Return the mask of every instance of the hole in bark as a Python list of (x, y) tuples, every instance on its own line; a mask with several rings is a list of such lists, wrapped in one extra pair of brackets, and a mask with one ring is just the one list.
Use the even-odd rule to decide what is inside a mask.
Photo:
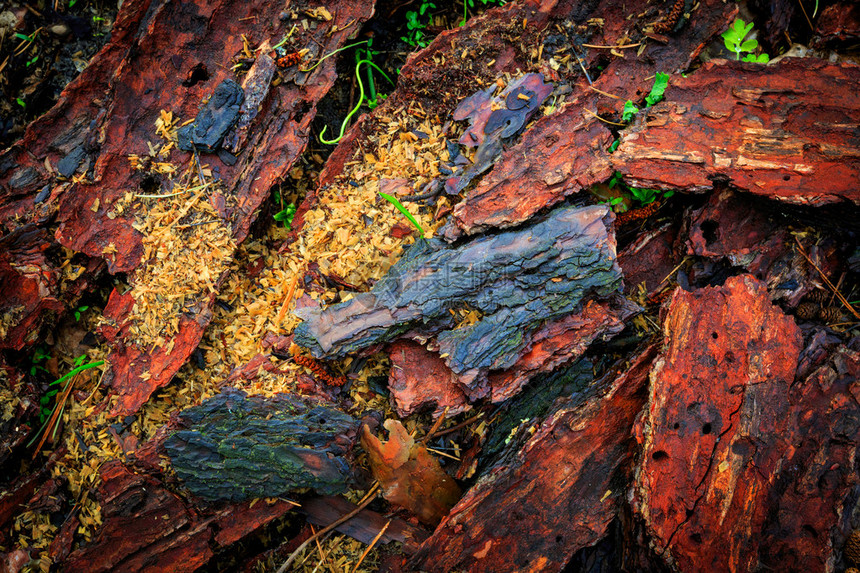
[(202, 63), (197, 63), (190, 71), (187, 78), (182, 83), (182, 85), (188, 88), (192, 87), (198, 83), (207, 81), (209, 78), (209, 74), (206, 68)]
[(802, 529), (809, 534), (814, 538), (818, 538), (818, 534), (816, 530), (811, 526), (807, 524), (802, 526)]
[(719, 336), (717, 332), (712, 332), (711, 337), (716, 340)]
[(155, 194), (160, 188), (160, 183), (157, 178), (151, 175), (145, 175), (141, 181), (140, 186), (141, 192), (144, 194)]
[(790, 176), (788, 175), (784, 175), (783, 178), (784, 181), (788, 181), (790, 180)]
[(680, 424), (676, 422), (673, 426), (673, 429), (678, 430), (680, 426)]
[(694, 512), (692, 509), (687, 508), (686, 510), (685, 508), (685, 515), (687, 519), (688, 519), (693, 516)]
[(557, 544), (558, 543), (561, 543), (563, 538), (561, 537), (563, 536), (558, 535), (555, 540)]
[(319, 424), (324, 425), (326, 422), (327, 421), (323, 418), (320, 418), (318, 421)]
[(662, 450), (659, 450), (654, 452), (653, 451), (652, 458), (654, 461), (661, 461), (669, 458), (669, 457), (668, 453)]
[(707, 423), (703, 425), (702, 429), (702, 433), (703, 435), (707, 435), (711, 433), (712, 429), (711, 423)]
[(701, 225), (702, 235), (708, 245), (716, 241), (718, 238), (717, 232), (719, 225), (716, 221), (709, 219), (704, 221)]
[(698, 544), (702, 544), (702, 538), (701, 534), (697, 533), (695, 533), (690, 535), (690, 539), (694, 542)]

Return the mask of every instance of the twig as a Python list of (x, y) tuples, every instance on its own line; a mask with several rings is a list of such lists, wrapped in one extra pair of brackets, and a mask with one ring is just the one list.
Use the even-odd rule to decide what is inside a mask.
[(483, 417), (484, 417), (484, 413), (482, 412), (456, 425), (441, 431), (435, 434), (435, 437), (443, 436), (458, 430), (474, 422)]
[(390, 518), (385, 525), (381, 529), (368, 546), (362, 554), (352, 570), (352, 573), (356, 573), (361, 564), (366, 557), (378, 541), (383, 535), (389, 526), (391, 522)]
[[(354, 510), (340, 518), (311, 536), (300, 545), (278, 569), (276, 573), (285, 573), (301, 552), (312, 542), (319, 537), (327, 533), (343, 523), (353, 518), (375, 499), (375, 495), (371, 495), (361, 504), (357, 506)], [(374, 487), (374, 489), (378, 488), (378, 482)]]
[(283, 320), (293, 298), (297, 284), (300, 272), (296, 272), (293, 279), (290, 284), (287, 294), (278, 313), (275, 324), (278, 328)]
[(833, 292), (839, 300), (856, 318), (860, 319), (860, 315), (841, 293), (832, 283), (816, 264), (810, 258), (805, 251), (797, 236), (794, 236), (795, 240), (802, 255), (813, 268), (818, 272), (825, 283)]
[(641, 45), (641, 42), (637, 43), (621, 45), (602, 45), (582, 44), (582, 47), (597, 49), (623, 49), (637, 47)]
[(810, 27), (811, 30), (814, 30), (814, 27), (807, 13), (803, 4), (802, 0), (798, 0), (798, 4), (799, 4), (807, 22)]
[(443, 413), (437, 420), (431, 428), (429, 432), (419, 441), (425, 445), (433, 436), (445, 419), (450, 408), (450, 406), (446, 406)]
[(462, 459), (456, 456), (433, 448), (427, 447), (426, 451), (434, 453), (440, 456), (446, 457), (453, 460), (458, 461)]
[(596, 88), (592, 86), (589, 86), (592, 90), (597, 92), (601, 94), (602, 95), (619, 100), (622, 99), (621, 97), (601, 90)]
[(623, 127), (627, 124), (614, 122), (605, 119), (601, 117), (597, 114), (586, 108), (583, 108), (583, 110), (599, 120), (609, 124), (610, 124)]

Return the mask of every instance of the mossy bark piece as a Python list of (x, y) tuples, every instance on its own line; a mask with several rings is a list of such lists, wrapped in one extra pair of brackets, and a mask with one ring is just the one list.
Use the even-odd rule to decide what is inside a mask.
[[(622, 273), (615, 261), (615, 238), (609, 226), (613, 217), (605, 205), (581, 208), (562, 207), (522, 228), (475, 239), (455, 247), (434, 239), (416, 243), (370, 291), (324, 310), (312, 309), (303, 311), (304, 322), (295, 330), (295, 343), (310, 349), (316, 357), (337, 357), (397, 338), (410, 331), (417, 336), (435, 335), (440, 351), (453, 371), (465, 379), (474, 378), (478, 372), (510, 368), (528, 345), (531, 333), (545, 321), (559, 318), (574, 312), (586, 297), (605, 296), (621, 288)], [(450, 311), (459, 308), (477, 309), (483, 316), (477, 323), (460, 328), (453, 328)]]
[(206, 499), (240, 501), (248, 499), (280, 496), (297, 489), (311, 488), (324, 495), (334, 495), (345, 490), (352, 473), (346, 458), (357, 434), (357, 421), (346, 414), (297, 396), (286, 395), (271, 399), (253, 396), (248, 398), (242, 391), (229, 390), (181, 413), (180, 422), (187, 428), (171, 435), (165, 442), (165, 447), (177, 474), (191, 492)]

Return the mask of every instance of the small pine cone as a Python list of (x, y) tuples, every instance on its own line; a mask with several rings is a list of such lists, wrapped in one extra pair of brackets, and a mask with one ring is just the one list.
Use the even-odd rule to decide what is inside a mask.
[(822, 321), (826, 323), (835, 323), (841, 321), (841, 310), (837, 307), (832, 306), (821, 309), (819, 316)]
[(831, 297), (831, 293), (825, 290), (821, 289), (816, 289), (806, 294), (805, 298), (809, 301), (819, 304), (824, 304)]
[(860, 528), (852, 532), (848, 537), (844, 545), (843, 552), (847, 560), (855, 565), (860, 565)]
[(798, 305), (796, 312), (796, 316), (803, 320), (810, 320), (818, 317), (820, 309), (819, 305), (815, 303), (811, 302), (803, 302)]

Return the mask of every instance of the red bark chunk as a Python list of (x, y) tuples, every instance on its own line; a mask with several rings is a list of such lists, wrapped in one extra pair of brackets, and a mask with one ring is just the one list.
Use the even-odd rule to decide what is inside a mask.
[(795, 203), (819, 205), (848, 200), (860, 205), (860, 148), (852, 120), (860, 114), (860, 100), (855, 95), (860, 79), (860, 67), (846, 64), (838, 65), (811, 58), (788, 58), (772, 66), (715, 59), (685, 78), (672, 75), (663, 101), (648, 110), (646, 120), (636, 123), (622, 134), (622, 142), (612, 157), (612, 164), (634, 186), (705, 191), (712, 188), (714, 177), (726, 180), (741, 190)]
[(635, 431), (643, 449), (636, 482), (637, 505), (659, 553), (683, 570), (755, 570), (774, 477), (791, 448), (789, 392), (801, 348), (801, 334), (793, 320), (771, 304), (765, 285), (748, 276), (732, 277), (722, 287), (704, 288), (691, 293), (679, 289), (674, 293), (664, 325), (667, 348), (652, 369), (649, 403)]

